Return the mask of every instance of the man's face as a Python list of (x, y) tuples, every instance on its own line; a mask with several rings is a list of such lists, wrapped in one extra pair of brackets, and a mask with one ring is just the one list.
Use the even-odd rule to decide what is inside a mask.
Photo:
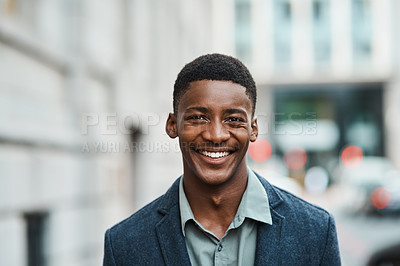
[(169, 114), (166, 130), (170, 137), (178, 137), (183, 157), (184, 171), (185, 178), (194, 178), (198, 181), (211, 185), (218, 185), (226, 183), (239, 175), (247, 174), (247, 169), (245, 157), (250, 141), (256, 141), (258, 131), (256, 119), (252, 119), (252, 104), (243, 86), (229, 81), (222, 81), (202, 80), (189, 83), (191, 85), (180, 100), (177, 114)]

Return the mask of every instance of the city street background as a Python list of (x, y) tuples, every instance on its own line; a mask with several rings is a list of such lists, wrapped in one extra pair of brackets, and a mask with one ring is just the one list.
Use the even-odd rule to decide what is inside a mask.
[[(400, 1), (396, 0), (0, 0), (0, 266), (71, 266), (102, 265), (104, 231), (162, 194), (183, 171), (178, 143), (167, 136), (164, 130), (166, 118), (172, 110), (173, 85), (179, 71), (184, 65), (200, 55), (217, 52), (234, 56), (243, 61), (253, 75), (257, 85), (258, 95), (256, 112), (260, 129), (259, 139), (250, 146), (247, 159), (251, 167), (271, 182), (333, 213), (336, 223), (343, 266), (365, 265), (380, 252), (392, 248), (399, 254), (400, 234), (400, 60)], [(386, 261), (379, 265), (395, 265)]]

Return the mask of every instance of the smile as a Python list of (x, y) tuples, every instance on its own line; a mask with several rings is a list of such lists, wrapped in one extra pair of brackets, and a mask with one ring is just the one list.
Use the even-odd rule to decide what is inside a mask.
[(231, 153), (229, 152), (217, 152), (201, 151), (197, 151), (201, 154), (208, 157), (213, 158), (219, 158), (227, 156)]

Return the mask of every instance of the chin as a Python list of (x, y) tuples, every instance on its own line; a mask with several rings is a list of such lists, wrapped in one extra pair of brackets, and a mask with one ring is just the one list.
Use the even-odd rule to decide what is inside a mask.
[(209, 185), (216, 186), (225, 184), (232, 180), (232, 179), (234, 175), (234, 169), (229, 170), (223, 169), (225, 170), (215, 169), (206, 169), (208, 170), (203, 169), (199, 169), (196, 174), (197, 178), (203, 183)]

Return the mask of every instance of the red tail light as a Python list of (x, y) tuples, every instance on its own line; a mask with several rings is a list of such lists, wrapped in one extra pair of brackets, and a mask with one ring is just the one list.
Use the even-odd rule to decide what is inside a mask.
[(390, 191), (383, 187), (378, 187), (372, 192), (371, 197), (371, 201), (374, 206), (378, 209), (382, 209), (386, 208), (389, 204), (391, 199), (391, 196)]

